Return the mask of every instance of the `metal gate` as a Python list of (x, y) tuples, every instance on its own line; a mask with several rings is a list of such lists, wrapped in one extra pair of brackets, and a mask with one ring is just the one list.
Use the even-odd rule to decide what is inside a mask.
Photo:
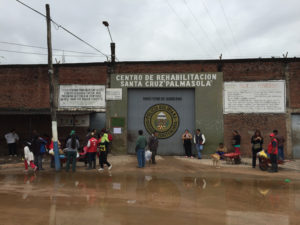
[(300, 115), (292, 115), (292, 142), (293, 154), (293, 158), (300, 158)]
[(160, 137), (159, 142), (158, 155), (183, 155), (184, 153), (183, 145), (181, 137), (185, 129), (189, 129), (193, 134), (195, 127), (195, 102), (194, 89), (128, 89), (128, 122), (127, 126), (128, 132), (128, 153), (134, 153), (136, 140), (138, 136), (138, 130), (142, 129), (148, 138), (154, 129), (158, 131)]

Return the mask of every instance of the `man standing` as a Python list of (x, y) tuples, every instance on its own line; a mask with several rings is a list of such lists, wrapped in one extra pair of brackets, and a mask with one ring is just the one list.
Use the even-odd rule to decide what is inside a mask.
[(201, 159), (202, 158), (201, 151), (203, 150), (203, 146), (205, 143), (205, 137), (201, 132), (199, 128), (198, 130), (197, 128), (196, 133), (194, 136), (194, 144), (196, 145), (196, 149), (198, 153), (198, 159)]
[(152, 160), (151, 158), (152, 164), (156, 164), (155, 157), (157, 153), (158, 144), (159, 142), (157, 137), (158, 135), (157, 131), (154, 131), (152, 135), (151, 136), (148, 141), (149, 142), (148, 146), (149, 145), (150, 150), (152, 153)]
[(89, 166), (90, 167), (86, 168), (88, 170), (97, 168), (96, 167), (96, 156), (98, 141), (94, 133), (92, 133), (90, 138), (87, 144), (87, 155)]
[(8, 133), (4, 136), (8, 145), (9, 155), (10, 156), (17, 156), (17, 143), (19, 139), (19, 137), (15, 131), (15, 129), (12, 129), (11, 132)]
[(274, 135), (278, 142), (278, 159), (280, 160), (284, 160), (284, 144), (285, 140), (283, 136), (278, 134), (278, 130), (273, 130)]
[(278, 152), (278, 142), (276, 138), (275, 139), (275, 135), (276, 134), (272, 133), (270, 135), (270, 142), (268, 146), (268, 154), (270, 154), (270, 158), (272, 166), (270, 170), (268, 171), (271, 172), (278, 172), (277, 156)]
[(145, 165), (145, 148), (147, 145), (147, 141), (145, 136), (143, 136), (143, 131), (141, 130), (138, 131), (139, 136), (136, 142), (136, 151), (138, 163), (138, 168), (143, 168)]

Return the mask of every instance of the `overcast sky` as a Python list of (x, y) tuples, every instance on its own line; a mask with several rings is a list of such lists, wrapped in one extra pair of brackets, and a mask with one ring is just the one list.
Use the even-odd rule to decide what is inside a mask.
[[(60, 25), (66, 28), (105, 54), (110, 55), (110, 40), (108, 31), (101, 21), (105, 20), (109, 22), (113, 40), (116, 44), (116, 56), (119, 61), (187, 60), (200, 59), (217, 59), (222, 52), (223, 58), (235, 58), (282, 57), (282, 54), (288, 52), (289, 57), (300, 56), (300, 0), (294, 0), (47, 0), (21, 0), (26, 4), (45, 14), (45, 3), (50, 4), (51, 18)], [(0, 64), (47, 64), (47, 50), (16, 45), (17, 44), (35, 46), (47, 48), (46, 23), (45, 18), (14, 0), (0, 0)], [(62, 62), (64, 53), (65, 63), (94, 62), (103, 62), (107, 59), (98, 52), (67, 33), (63, 29), (52, 24), (52, 43), (54, 50), (54, 60)], [(70, 52), (72, 51), (96, 54), (92, 55)], [(36, 55), (31, 53), (37, 53), (46, 55)]]

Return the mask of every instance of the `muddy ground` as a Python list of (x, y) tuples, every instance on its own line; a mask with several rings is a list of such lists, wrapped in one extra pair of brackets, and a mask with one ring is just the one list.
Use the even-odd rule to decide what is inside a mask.
[(273, 224), (277, 225), (299, 224), (300, 218), (300, 173), (296, 170), (281, 168), (278, 173), (270, 173), (251, 168), (249, 165), (223, 165), (218, 169), (212, 166), (211, 160), (204, 160), (188, 159), (180, 157), (158, 157), (156, 165), (148, 165), (142, 169), (136, 168), (136, 158), (132, 156), (110, 156), (109, 160), (114, 165), (111, 171), (106, 170), (100, 173), (96, 170), (85, 170), (84, 163), (78, 163), (76, 172), (57, 172), (49, 167), (49, 163), (45, 162), (46, 171), (24, 173), (22, 163), (0, 168), (0, 224), (6, 225), (19, 224), (41, 224), (60, 225), (73, 224), (98, 225), (102, 224), (109, 225), (119, 224), (130, 225), (162, 224), (166, 225), (189, 224), (225, 224), (229, 225), (254, 224)]

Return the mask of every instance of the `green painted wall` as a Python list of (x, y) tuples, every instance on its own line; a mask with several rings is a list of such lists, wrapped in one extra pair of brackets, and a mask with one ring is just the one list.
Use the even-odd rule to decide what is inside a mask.
[(223, 73), (217, 72), (206, 73), (189, 73), (185, 74), (181, 73), (163, 74), (111, 74), (111, 88), (122, 88), (122, 100), (107, 101), (107, 124), (112, 131), (113, 129), (111, 126), (111, 117), (121, 117), (125, 118), (125, 125), (122, 129), (122, 134), (116, 134), (113, 144), (113, 151), (116, 153), (127, 153), (127, 139), (131, 137), (127, 137), (127, 88), (178, 88), (178, 92), (182, 88), (195, 88), (195, 127), (202, 130), (207, 140), (203, 153), (206, 155), (215, 152), (219, 142), (223, 142), (224, 129), (223, 126)]

